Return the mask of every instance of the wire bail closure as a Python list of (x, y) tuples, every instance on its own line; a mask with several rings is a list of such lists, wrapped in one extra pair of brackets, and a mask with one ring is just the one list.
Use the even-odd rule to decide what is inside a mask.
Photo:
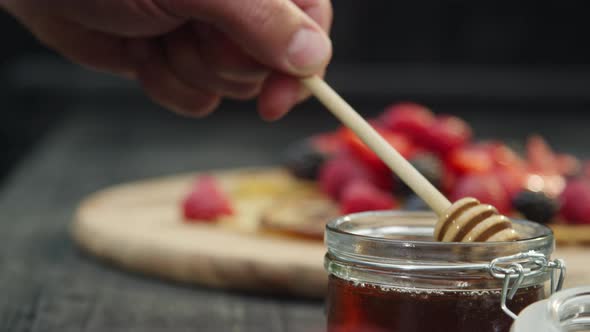
[(538, 276), (547, 272), (547, 270), (551, 270), (550, 279), (550, 292), (552, 294), (558, 291), (562, 288), (566, 273), (566, 267), (563, 259), (556, 259), (551, 261), (542, 253), (534, 251), (496, 258), (489, 263), (489, 272), (494, 278), (503, 279), (503, 285), (501, 295), (501, 307), (504, 312), (515, 320), (518, 316), (507, 307), (507, 299), (512, 299), (522, 284), (525, 278)]

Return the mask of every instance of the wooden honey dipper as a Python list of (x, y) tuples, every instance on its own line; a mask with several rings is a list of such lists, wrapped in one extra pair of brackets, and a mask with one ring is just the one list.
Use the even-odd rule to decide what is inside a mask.
[(386, 141), (341, 97), (323, 80), (317, 76), (301, 79), (304, 86), (308, 89), (343, 123), (349, 128), (403, 181), (438, 215), (439, 219), (435, 227), (434, 238), (439, 241), (451, 242), (498, 241), (513, 241), (519, 238), (518, 234), (507, 217), (500, 215), (493, 206), (481, 203), (474, 198), (463, 198), (453, 204)]

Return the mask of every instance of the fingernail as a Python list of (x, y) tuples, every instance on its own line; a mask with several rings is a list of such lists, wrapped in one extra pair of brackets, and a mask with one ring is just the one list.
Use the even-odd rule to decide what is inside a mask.
[(137, 63), (144, 63), (148, 61), (151, 57), (152, 50), (148, 40), (136, 40), (131, 40), (128, 44), (128, 49), (130, 57)]
[(288, 61), (294, 68), (294, 70), (301, 72), (308, 72), (320, 69), (319, 67), (327, 62), (331, 52), (331, 43), (329, 39), (324, 33), (308, 28), (304, 28), (295, 33), (288, 48)]

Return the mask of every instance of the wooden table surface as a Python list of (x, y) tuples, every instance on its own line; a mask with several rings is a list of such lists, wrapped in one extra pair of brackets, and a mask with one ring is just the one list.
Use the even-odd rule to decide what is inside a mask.
[[(293, 115), (278, 124), (266, 125), (249, 111), (226, 110), (205, 120), (189, 121), (150, 107), (138, 107), (130, 104), (114, 107), (74, 105), (67, 109), (62, 119), (9, 175), (0, 186), (0, 331), (306, 331), (322, 331), (324, 326), (323, 303), (309, 300), (245, 294), (168, 283), (120, 271), (81, 253), (70, 240), (67, 228), (76, 205), (81, 197), (103, 187), (121, 182), (174, 173), (223, 167), (270, 165), (276, 163), (285, 144), (318, 130), (336, 127), (336, 122), (318, 106)], [(499, 112), (484, 109), (479, 113), (466, 111), (467, 117), (482, 135), (521, 138), (526, 134), (523, 128), (527, 125), (548, 136), (560, 147), (569, 147), (571, 152), (588, 155), (586, 121), (567, 120), (567, 132), (555, 127), (555, 116), (539, 114), (534, 117), (516, 112)], [(496, 117), (506, 117), (500, 127)]]

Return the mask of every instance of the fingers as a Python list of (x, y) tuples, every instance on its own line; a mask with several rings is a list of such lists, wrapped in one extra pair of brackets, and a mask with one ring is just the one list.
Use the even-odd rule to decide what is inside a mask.
[(325, 31), (290, 0), (250, 0), (246, 1), (226, 0), (174, 1), (153, 0), (158, 2), (170, 12), (177, 15), (190, 15), (201, 18), (210, 23), (224, 33), (256, 60), (276, 70), (296, 76), (307, 76), (321, 71), (327, 64), (331, 56), (332, 49), (330, 41)]
[(199, 36), (198, 41), (200, 52), (204, 62), (222, 77), (227, 79), (245, 83), (261, 83), (270, 74), (270, 69), (256, 61), (250, 56), (244, 53), (244, 51), (224, 34), (215, 28), (203, 24), (200, 24), (193, 27)]
[[(164, 40), (164, 47), (167, 61), (173, 73), (185, 84), (194, 88), (211, 91), (217, 94), (238, 99), (248, 99), (254, 97), (259, 92), (265, 76), (253, 77), (246, 77), (250, 79), (239, 80), (222, 76), (223, 68), (233, 68), (237, 71), (248, 71), (253, 68), (255, 63), (248, 59), (241, 59), (235, 54), (232, 59), (225, 59), (222, 57), (216, 60), (216, 64), (212, 64), (208, 59), (203, 56), (205, 49), (215, 49), (220, 47), (212, 44), (209, 48), (203, 46), (197, 39), (193, 30), (187, 26), (170, 34)], [(254, 68), (251, 73), (255, 73)], [(249, 60), (252, 64), (247, 63)]]
[[(297, 104), (309, 97), (310, 92), (301, 85), (297, 79), (284, 75), (274, 75), (264, 85), (260, 96), (258, 100), (258, 110), (262, 118), (268, 121), (273, 121), (281, 118), (287, 113)], [(332, 24), (332, 8), (330, 0), (293, 0), (293, 2), (322, 27), (325, 31), (329, 32)], [(318, 75), (323, 77), (325, 72), (325, 68)]]
[(298, 103), (301, 97), (301, 86), (297, 79), (287, 75), (279, 73), (273, 73), (267, 80), (258, 98), (258, 111), (261, 117), (268, 121), (273, 121), (278, 119), (285, 115), (294, 105)]
[[(151, 97), (158, 102), (179, 112), (200, 115), (210, 112), (219, 102), (221, 95), (247, 100), (261, 91), (260, 111), (269, 119), (280, 117), (290, 108), (305, 97), (305, 92), (291, 75), (299, 77), (323, 72), (331, 56), (331, 44), (327, 35), (332, 19), (330, 0), (250, 0), (246, 1), (224, 0), (57, 0), (49, 2), (29, 0), (4, 0), (27, 15), (25, 22), (43, 42), (75, 61), (97, 68), (127, 75), (134, 74)], [(196, 31), (179, 27), (195, 21), (201, 22)], [(161, 35), (159, 45), (145, 41)]]
[(185, 84), (175, 76), (166, 63), (161, 47), (153, 40), (137, 39), (130, 42), (128, 46), (129, 52), (133, 55), (137, 62), (136, 68), (138, 81), (149, 96), (156, 102), (168, 108), (181, 114), (198, 117), (206, 115), (213, 111), (218, 105), (220, 101), (220, 96), (205, 90), (193, 88)]
[[(295, 106), (309, 97), (310, 93), (300, 82), (298, 78), (279, 73), (274, 73), (265, 82), (258, 98), (258, 111), (261, 117), (268, 121), (274, 121), (280, 119), (286, 114)], [(323, 72), (317, 75), (323, 77)]]

